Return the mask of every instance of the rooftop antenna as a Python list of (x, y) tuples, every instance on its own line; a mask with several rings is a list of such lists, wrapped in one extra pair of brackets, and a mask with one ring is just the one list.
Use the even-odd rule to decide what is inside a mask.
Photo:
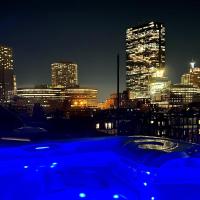
[(117, 130), (116, 135), (120, 134), (119, 133), (119, 115), (120, 101), (119, 86), (119, 54), (117, 54), (117, 106), (116, 121)]
[(117, 109), (119, 109), (120, 105), (120, 101), (119, 88), (119, 54), (117, 54)]

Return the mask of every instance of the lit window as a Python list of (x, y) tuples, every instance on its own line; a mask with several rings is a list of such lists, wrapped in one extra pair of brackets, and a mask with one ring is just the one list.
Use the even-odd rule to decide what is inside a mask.
[(96, 129), (99, 129), (100, 128), (100, 124), (98, 122), (96, 125)]
[(108, 129), (112, 129), (112, 123), (110, 121), (108, 124)]
[(105, 129), (108, 129), (108, 123), (105, 123)]
[(105, 129), (112, 129), (113, 125), (111, 122), (107, 122), (106, 124), (105, 122)]

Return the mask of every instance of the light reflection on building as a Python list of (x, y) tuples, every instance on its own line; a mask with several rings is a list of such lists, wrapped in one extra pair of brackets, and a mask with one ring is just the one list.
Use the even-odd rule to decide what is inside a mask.
[(158, 150), (166, 152), (173, 152), (175, 148), (176, 150), (179, 145), (178, 144), (178, 143), (171, 141), (163, 139), (157, 139), (156, 141), (153, 139), (143, 139), (139, 140), (134, 140), (134, 141), (138, 146), (139, 148), (143, 149), (147, 149)]
[(126, 32), (126, 85), (128, 90), (134, 94), (131, 95), (133, 99), (142, 98), (150, 98), (149, 89), (149, 83), (153, 73), (157, 70), (165, 67), (165, 26), (161, 23), (155, 22), (151, 22), (147, 24), (132, 28), (128, 28)]
[(157, 69), (154, 74), (153, 72), (151, 79), (150, 80), (149, 87), (151, 102), (152, 104), (156, 104), (160, 106), (161, 107), (168, 107), (169, 103), (168, 102), (170, 87), (171, 83), (165, 75), (165, 70), (164, 68), (162, 69)]

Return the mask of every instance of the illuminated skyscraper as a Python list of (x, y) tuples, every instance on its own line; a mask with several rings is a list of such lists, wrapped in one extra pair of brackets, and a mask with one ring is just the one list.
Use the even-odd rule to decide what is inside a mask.
[(13, 65), (13, 56), (12, 49), (8, 47), (2, 46), (0, 46), (0, 102), (2, 103), (8, 101), (10, 94), (12, 94), (14, 91), (14, 82)]
[(155, 22), (151, 22), (146, 24), (132, 28), (128, 28), (126, 32), (126, 85), (127, 89), (130, 93), (130, 97), (134, 99), (141, 98), (150, 98), (149, 85), (152, 76), (156, 71), (165, 68), (165, 26), (161, 23)]
[(56, 62), (51, 65), (52, 79), (52, 87), (57, 88), (74, 88), (78, 86), (78, 77), (77, 64), (75, 64), (71, 62)]
[(181, 83), (185, 85), (189, 85), (198, 86), (196, 87), (200, 88), (200, 67), (196, 67), (194, 62), (191, 62), (190, 65), (190, 71), (187, 73), (182, 75), (181, 78)]

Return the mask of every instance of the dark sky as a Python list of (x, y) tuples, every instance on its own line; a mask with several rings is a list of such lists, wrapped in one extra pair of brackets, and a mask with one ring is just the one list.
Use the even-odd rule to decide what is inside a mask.
[(187, 71), (189, 63), (193, 58), (200, 66), (200, 1), (196, 0), (184, 1), (179, 1), (134, 0), (130, 1), (126, 0), (116, 1), (92, 0), (94, 1), (84, 0), (62, 1), (58, 0), (54, 1), (8, 1), (0, 4), (0, 44), (11, 46), (14, 50), (15, 72), (17, 76), (17, 81), (18, 87), (30, 86), (35, 84), (50, 83), (50, 63), (61, 60), (70, 60), (76, 62), (79, 68), (79, 82), (81, 86), (93, 87), (99, 89), (100, 101), (116, 90), (116, 55), (119, 51), (121, 58), (121, 90), (125, 89), (125, 31), (127, 27), (135, 26), (140, 23), (152, 21), (152, 20), (164, 22), (166, 26), (166, 37), (167, 65), (170, 79), (174, 82), (179, 82), (181, 74)]

